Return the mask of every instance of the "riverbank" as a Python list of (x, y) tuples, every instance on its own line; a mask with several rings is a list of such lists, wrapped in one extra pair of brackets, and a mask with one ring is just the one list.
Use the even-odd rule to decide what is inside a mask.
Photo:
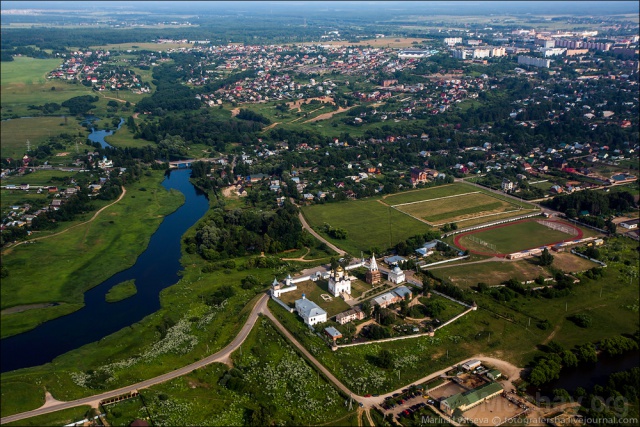
[(2, 338), (17, 334), (33, 328), (39, 324), (81, 308), (84, 301), (84, 292), (99, 284), (114, 274), (132, 265), (147, 245), (151, 237), (165, 216), (174, 211), (183, 203), (184, 197), (176, 191), (167, 191), (162, 187), (163, 171), (151, 171), (149, 175), (142, 176), (140, 180), (127, 186), (128, 194), (118, 203), (105, 210), (93, 221), (82, 224), (62, 234), (27, 245), (15, 246), (10, 253), (3, 256), (3, 264), (9, 272), (0, 291), (2, 309), (25, 305), (58, 302), (61, 306), (41, 308), (15, 313), (3, 313), (0, 328)]

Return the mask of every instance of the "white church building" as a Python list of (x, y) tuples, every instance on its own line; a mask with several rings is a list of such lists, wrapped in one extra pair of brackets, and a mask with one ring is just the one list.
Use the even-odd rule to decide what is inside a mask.
[(337, 297), (344, 293), (350, 295), (351, 293), (351, 281), (348, 275), (346, 275), (342, 267), (338, 266), (335, 270), (331, 272), (328, 282), (328, 289), (329, 293), (335, 297)]
[(404, 272), (400, 267), (396, 265), (395, 267), (388, 272), (388, 280), (394, 284), (398, 284), (402, 283), (406, 281), (406, 277)]

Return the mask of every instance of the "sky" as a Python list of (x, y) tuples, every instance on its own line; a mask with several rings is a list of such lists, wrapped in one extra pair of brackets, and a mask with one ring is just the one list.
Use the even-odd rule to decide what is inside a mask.
[(464, 11), (468, 13), (485, 13), (578, 14), (582, 15), (586, 14), (603, 15), (608, 14), (639, 13), (639, 3), (635, 1), (483, 1), (430, 1), (426, 2), (400, 1), (289, 1), (282, 2), (274, 1), (239, 1), (235, 2), (225, 1), (89, 1), (83, 2), (69, 1), (1, 1), (1, 10), (16, 9), (46, 9), (50, 10), (63, 9), (109, 9), (155, 11), (166, 13), (174, 9), (178, 13), (222, 11), (226, 9), (259, 11), (260, 10), (270, 11), (299, 9), (304, 10), (322, 9), (345, 10), (357, 10), (364, 6), (368, 9), (375, 8), (399, 11), (404, 9), (409, 13), (415, 8), (428, 9), (443, 13), (447, 11)]

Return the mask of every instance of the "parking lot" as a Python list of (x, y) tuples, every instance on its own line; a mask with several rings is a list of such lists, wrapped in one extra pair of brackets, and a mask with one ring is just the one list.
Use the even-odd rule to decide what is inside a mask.
[(400, 394), (394, 398), (388, 399), (381, 405), (381, 408), (385, 414), (391, 413), (394, 417), (399, 416), (405, 411), (405, 415), (414, 412), (419, 409), (426, 406), (428, 401), (429, 400), (432, 402), (434, 400), (424, 398), (420, 390), (412, 392), (408, 392)]

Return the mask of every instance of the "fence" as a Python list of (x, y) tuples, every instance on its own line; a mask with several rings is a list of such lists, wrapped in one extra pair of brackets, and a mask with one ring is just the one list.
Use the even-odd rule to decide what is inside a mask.
[(290, 307), (278, 298), (272, 295), (271, 297), (272, 299), (273, 300), (287, 310), (288, 312), (293, 313), (294, 309)]
[(591, 261), (602, 266), (603, 267), (607, 267), (607, 264), (601, 261), (591, 258), (572, 249), (571, 252), (573, 254), (583, 258)]
[(477, 226), (456, 230), (448, 233), (441, 236), (441, 238), (445, 238), (449, 236), (466, 232), (498, 225), (506, 223), (513, 222), (529, 218), (540, 216), (543, 214), (538, 212), (532, 214), (516, 217), (494, 222), (483, 224)]
[(469, 258), (469, 254), (464, 256), (458, 257), (446, 260), (436, 262), (424, 265), (419, 268), (421, 269), (425, 269), (433, 266), (451, 262)]

